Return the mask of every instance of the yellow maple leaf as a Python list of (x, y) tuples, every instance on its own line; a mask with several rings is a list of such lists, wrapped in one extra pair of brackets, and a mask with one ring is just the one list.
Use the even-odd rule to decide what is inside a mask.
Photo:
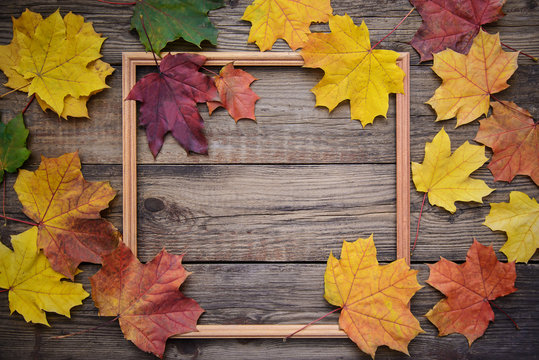
[(386, 116), (388, 108), (388, 93), (404, 93), (403, 86), (404, 72), (396, 64), (399, 54), (393, 51), (371, 49), (368, 29), (364, 22), (358, 27), (348, 15), (330, 17), (329, 24), (331, 30), (329, 34), (321, 33), (309, 34), (307, 43), (301, 51), (306, 67), (323, 69), (325, 74), (321, 81), (311, 90), (316, 96), (316, 106), (326, 106), (331, 112), (342, 100), (350, 99), (351, 119), (360, 120), (363, 126), (372, 123), (375, 117), (379, 115)]
[(445, 120), (457, 117), (457, 127), (473, 121), (482, 115), (488, 113), (490, 101), (490, 95), (500, 92), (508, 87), (507, 81), (518, 67), (517, 62), (518, 52), (504, 52), (501, 48), (499, 34), (491, 35), (481, 30), (475, 38), (468, 54), (464, 55), (449, 49), (434, 54), (433, 70), (443, 81), (442, 85), (436, 90), (434, 95), (427, 103), (433, 107), (437, 114), (436, 121)]
[(333, 11), (330, 4), (330, 0), (255, 0), (252, 4), (247, 7), (242, 17), (242, 20), (250, 21), (252, 25), (249, 36), (248, 42), (255, 42), (261, 51), (270, 50), (278, 37), (286, 40), (290, 47), (294, 50), (304, 45), (307, 40), (307, 36), (310, 32), (309, 27), (312, 22), (327, 22), (329, 17)]
[(510, 199), (509, 203), (490, 203), (491, 209), (489, 214), (486, 218), (484, 224), (493, 230), (499, 230), (507, 233), (508, 240), (500, 250), (506, 255), (509, 261), (523, 262), (527, 263), (539, 247), (539, 206), (535, 198), (531, 198), (523, 192), (513, 191), (510, 194)]
[(431, 143), (427, 143), (425, 147), (425, 156), (422, 164), (412, 162), (413, 181), (418, 192), (427, 192), (430, 204), (442, 207), (452, 213), (456, 211), (455, 201), (474, 201), (482, 203), (482, 197), (486, 196), (494, 190), (489, 188), (483, 180), (472, 179), (468, 176), (489, 160), (485, 156), (484, 146), (472, 145), (466, 142), (451, 154), (451, 145), (449, 137), (443, 127)]
[(112, 224), (101, 218), (100, 211), (106, 208), (111, 200), (115, 197), (116, 193), (107, 182), (88, 182), (83, 177), (78, 153), (69, 153), (56, 158), (43, 158), (39, 168), (35, 171), (20, 170), (14, 188), (23, 206), (23, 212), (30, 218), (35, 221), (39, 230), (38, 237), (38, 246), (43, 249), (53, 268), (57, 271), (72, 279), (80, 262), (100, 263), (102, 254), (110, 253), (118, 244), (119, 234)]
[(24, 233), (10, 237), (14, 251), (0, 243), (0, 288), (9, 289), (9, 306), (12, 314), (15, 310), (22, 315), (27, 322), (39, 323), (49, 325), (47, 321), (45, 311), (53, 312), (70, 317), (70, 309), (74, 306), (82, 304), (82, 300), (90, 295), (83, 289), (81, 284), (65, 281), (63, 275), (53, 270), (44, 254), (37, 249), (36, 243), (38, 231), (36, 227), (32, 227)]
[(99, 51), (104, 39), (95, 32), (91, 23), (85, 23), (83, 17), (69, 13), (62, 19), (58, 11), (50, 15), (47, 19), (43, 20), (40, 15), (26, 10), (19, 19), (13, 19), (13, 38), (12, 43), (3, 47), (3, 54), (0, 58), (0, 67), (9, 78), (7, 86), (27, 92), (31, 95), (35, 93), (41, 106), (44, 110), (50, 108), (63, 117), (72, 116), (83, 116), (87, 114), (86, 105), (88, 97), (108, 87), (105, 83), (105, 78), (114, 70), (106, 63), (98, 63), (97, 59), (101, 57)]
[[(99, 89), (91, 93), (90, 96), (82, 96), (78, 98), (69, 95), (64, 98), (64, 108), (60, 116), (65, 119), (69, 117), (89, 117), (86, 105), (91, 96), (103, 90)], [(92, 69), (104, 82), (106, 77), (112, 74), (115, 70), (109, 64), (100, 60), (96, 60), (88, 65), (88, 68)], [(39, 104), (44, 111), (52, 108), (37, 95), (36, 98)]]
[(28, 38), (32, 37), (38, 24), (43, 20), (41, 15), (26, 9), (19, 18), (13, 18), (13, 39), (10, 44), (0, 46), (0, 68), (8, 78), (8, 82), (4, 84), (5, 86), (27, 92), (27, 85), (30, 83), (21, 75), (15, 69), (19, 60), (19, 49), (17, 38), (17, 33), (23, 34), (24, 36)]
[(377, 347), (383, 345), (408, 354), (408, 343), (416, 336), (423, 331), (417, 320), (410, 311), (408, 305), (411, 298), (421, 287), (417, 281), (417, 270), (411, 270), (402, 258), (387, 265), (380, 266), (376, 258), (376, 250), (372, 235), (367, 239), (359, 239), (354, 242), (343, 242), (340, 261), (330, 254), (327, 264), (325, 275), (325, 298), (329, 303), (342, 308), (339, 320), (339, 325), (358, 346), (361, 350), (369, 354), (374, 358)]

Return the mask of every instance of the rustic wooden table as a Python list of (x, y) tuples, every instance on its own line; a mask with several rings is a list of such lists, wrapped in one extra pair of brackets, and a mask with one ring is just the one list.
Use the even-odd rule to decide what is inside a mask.
[[(138, 135), (138, 230), (139, 256), (142, 261), (149, 261), (163, 246), (173, 253), (187, 252), (185, 266), (194, 273), (181, 289), (207, 309), (199, 323), (247, 324), (306, 323), (333, 309), (323, 298), (323, 272), (329, 251), (339, 254), (341, 243), (374, 233), (380, 261), (387, 262), (395, 258), (395, 150), (394, 100), (392, 96), (388, 119), (378, 119), (364, 130), (358, 121), (350, 121), (348, 105), (343, 103), (329, 115), (325, 108), (314, 108), (314, 95), (309, 91), (323, 75), (319, 70), (295, 68), (253, 68), (249, 71), (259, 79), (252, 87), (261, 97), (256, 109), (258, 124), (244, 119), (237, 124), (222, 110), (210, 118), (202, 106), (209, 146), (209, 156), (188, 155), (169, 137), (156, 161), (152, 160), (142, 129)], [(440, 256), (462, 263), (473, 238), (499, 249), (506, 239), (505, 233), (493, 232), (482, 224), (492, 202), (508, 202), (510, 190), (519, 190), (539, 199), (539, 188), (526, 177), (518, 176), (511, 184), (495, 182), (485, 166), (473, 174), (498, 190), (487, 197), (485, 204), (459, 203), (453, 216), (443, 209), (427, 206), (422, 221), (419, 244), (412, 258), (412, 267), (419, 270), (419, 281), (425, 285), (412, 300), (412, 312), (418, 317), (425, 332), (412, 341), (409, 348), (412, 359), (498, 359), (539, 357), (539, 266), (537, 254), (528, 264), (517, 264), (516, 293), (496, 301), (522, 327), (518, 332), (504, 315), (495, 309), (496, 320), (470, 348), (462, 334), (438, 338), (436, 328), (423, 316), (442, 296), (425, 283), (429, 273), (426, 264), (436, 262)], [(62, 14), (72, 11), (83, 16), (108, 38), (103, 47), (103, 60), (112, 64), (117, 71), (106, 81), (112, 87), (93, 97), (89, 105), (90, 119), (62, 120), (33, 104), (25, 115), (32, 155), (23, 168), (35, 170), (42, 155), (52, 158), (79, 149), (87, 180), (108, 180), (116, 190), (122, 187), (121, 108), (121, 52), (143, 50), (134, 31), (130, 31), (131, 7), (108, 5), (93, 0), (3, 1), (0, 17), (0, 44), (8, 44), (12, 37), (11, 16), (18, 17), (26, 7), (45, 16), (60, 7)], [(110, 324), (84, 334), (60, 340), (50, 338), (106, 324), (107, 318), (99, 318), (90, 297), (72, 311), (71, 319), (49, 313), (51, 328), (26, 323), (18, 313), (10, 316), (6, 292), (0, 295), (0, 359), (68, 359), (153, 358), (125, 340), (117, 324)], [(369, 358), (347, 339), (290, 340), (284, 344), (280, 339), (192, 340), (168, 340), (165, 358), (248, 359), (260, 358), (301, 359)], [(455, 120), (435, 124), (433, 109), (424, 104), (441, 82), (427, 64), (418, 64), (418, 55), (408, 44), (421, 21), (415, 12), (381, 47), (411, 53), (411, 160), (422, 161), (425, 145), (444, 125), (455, 147), (476, 136), (478, 122), (454, 130)], [(490, 33), (500, 32), (504, 42), (529, 53), (539, 55), (539, 8), (536, 0), (514, 0), (503, 6), (507, 16), (486, 28)], [(355, 21), (365, 20), (371, 31), (371, 39), (380, 39), (411, 9), (408, 1), (332, 0), (335, 13), (351, 15)], [(249, 0), (231, 0), (210, 15), (220, 32), (217, 46), (203, 45), (205, 51), (258, 51), (247, 39), (250, 23), (239, 20)], [(538, 94), (539, 66), (528, 59), (520, 56), (518, 70), (509, 82), (511, 86), (498, 97), (516, 102), (539, 118)], [(1, 121), (10, 120), (26, 103), (25, 94), (18, 93), (0, 100)], [(9, 216), (25, 218), (12, 187), (16, 176), (8, 174), (6, 211)], [(121, 192), (103, 215), (122, 229), (122, 196)], [(11, 222), (0, 228), (2, 242), (9, 243), (9, 236), (23, 231), (27, 226)], [(414, 232), (422, 196), (411, 187), (412, 232)], [(89, 277), (97, 271), (99, 266), (84, 264), (78, 279), (90, 291)], [(407, 358), (402, 354), (383, 347), (377, 351), (377, 359)], [(165, 50), (196, 51), (195, 47), (179, 40)], [(289, 51), (287, 45), (279, 40), (273, 51)], [(313, 25), (312, 30), (325, 31), (328, 25)], [(336, 323), (337, 314), (323, 322)], [(152, 70), (142, 68), (139, 75)]]

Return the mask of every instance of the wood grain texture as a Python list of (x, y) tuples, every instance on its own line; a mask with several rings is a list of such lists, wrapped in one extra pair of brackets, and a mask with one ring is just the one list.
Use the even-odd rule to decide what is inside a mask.
[[(256, 107), (257, 123), (243, 119), (237, 124), (222, 110), (209, 118), (205, 106), (201, 106), (210, 146), (210, 156), (189, 156), (169, 137), (155, 162), (147, 148), (143, 130), (136, 129), (140, 180), (138, 185), (139, 255), (142, 261), (148, 261), (164, 246), (173, 253), (187, 252), (187, 268), (195, 273), (182, 288), (208, 311), (201, 318), (203, 324), (307, 323), (332, 309), (322, 298), (322, 274), (329, 251), (340, 252), (341, 242), (374, 233), (380, 261), (394, 260), (395, 252), (395, 151), (394, 96), (390, 100), (388, 119), (379, 118), (364, 130), (357, 121), (349, 121), (348, 103), (341, 104), (330, 114), (325, 108), (314, 108), (315, 101), (310, 89), (323, 77), (317, 69), (272, 68), (251, 68), (247, 70), (260, 79), (252, 85), (261, 98)], [(93, 22), (96, 30), (108, 38), (103, 45), (103, 60), (114, 65), (117, 71), (106, 80), (111, 87), (92, 97), (89, 103), (90, 120), (80, 119), (65, 121), (32, 105), (24, 117), (30, 130), (29, 147), (34, 152), (23, 168), (35, 171), (41, 154), (52, 157), (79, 149), (86, 178), (91, 181), (108, 180), (116, 190), (122, 187), (121, 122), (121, 52), (143, 50), (136, 33), (130, 30), (131, 8), (84, 0), (26, 1), (3, 1), (0, 16), (0, 45), (11, 40), (11, 16), (18, 16), (26, 8), (48, 15), (60, 7), (62, 14), (73, 11)], [(410, 343), (412, 359), (535, 359), (539, 352), (538, 301), (539, 257), (537, 253), (528, 265), (517, 264), (517, 293), (495, 301), (519, 323), (521, 330), (517, 332), (500, 312), (485, 334), (469, 348), (463, 335), (438, 338), (436, 330), (422, 315), (442, 297), (427, 285), (412, 300), (412, 312), (417, 315), (426, 332)], [(85, 334), (57, 341), (50, 338), (104, 324), (89, 298), (72, 312), (72, 320), (50, 314), (52, 328), (26, 324), (19, 315), (9, 316), (7, 294), (0, 293), (0, 359), (106, 359), (111, 358), (152, 359), (125, 340), (116, 323)], [(511, 183), (495, 183), (485, 165), (473, 175), (497, 189), (480, 204), (458, 203), (455, 215), (427, 205), (422, 221), (419, 242), (411, 261), (423, 284), (429, 273), (423, 262), (436, 262), (440, 256), (462, 262), (474, 237), (498, 250), (506, 240), (504, 232), (493, 232), (482, 224), (490, 209), (489, 202), (508, 202), (510, 192), (517, 189), (539, 199), (539, 188), (526, 177), (519, 176)], [(179, 340), (168, 341), (166, 359), (370, 359), (347, 339), (309, 340)], [(441, 83), (428, 64), (418, 65), (419, 56), (408, 44), (422, 20), (415, 11), (380, 47), (411, 53), (411, 160), (422, 162), (425, 144), (444, 126), (451, 138), (453, 149), (474, 138), (478, 128), (477, 122), (454, 129), (455, 120), (435, 123), (433, 110), (425, 103)], [(485, 28), (492, 33), (499, 32), (503, 42), (534, 55), (539, 55), (539, 8), (536, 0), (512, 0), (503, 6), (507, 16)], [(365, 20), (373, 40), (382, 38), (411, 9), (408, 1), (331, 0), (337, 14), (349, 13), (356, 21)], [(209, 13), (220, 32), (217, 47), (202, 43), (204, 51), (258, 51), (255, 45), (246, 43), (250, 25), (239, 18), (251, 0), (226, 1), (226, 7)], [(539, 118), (536, 85), (539, 81), (539, 66), (521, 55), (517, 72), (509, 81), (510, 87), (497, 96), (503, 100), (512, 100)], [(26, 94), (16, 93), (0, 100), (0, 119), (7, 122), (27, 103)], [(8, 173), (6, 207), (9, 216), (25, 219), (12, 187), (16, 176)], [(122, 193), (102, 215), (122, 229)], [(0, 228), (1, 241), (9, 245), (9, 235), (24, 231), (28, 226), (11, 222)], [(412, 227), (414, 233), (422, 196), (410, 185)], [(376, 359), (409, 359), (406, 355), (381, 347)], [(80, 279), (89, 292), (89, 277), (100, 267), (85, 264)], [(165, 51), (198, 51), (180, 39), (167, 47)], [(277, 41), (273, 51), (290, 51), (284, 41)], [(327, 24), (314, 24), (312, 31), (327, 31)], [(138, 78), (155, 69), (150, 67), (139, 69)], [(500, 261), (506, 257), (497, 251)], [(210, 204), (208, 193), (215, 197)]]
[[(104, 4), (97, 1), (75, 0), (57, 0), (47, 3), (34, 0), (24, 2), (18, 1), (4, 2), (0, 16), (0, 43), (8, 43), (11, 38), (11, 16), (18, 17), (26, 7), (46, 15), (53, 12), (59, 7), (63, 13), (70, 11), (83, 14), (87, 20), (92, 21), (97, 32), (103, 33), (109, 39), (104, 43), (102, 52), (106, 61), (117, 65), (121, 64), (121, 53), (127, 51), (141, 51), (145, 50), (138, 40), (138, 34), (130, 29), (131, 7)], [(518, 49), (535, 55), (539, 54), (539, 46), (535, 35), (539, 28), (539, 11), (536, 0), (516, 0), (508, 2), (503, 9), (507, 15), (496, 23), (487, 25), (486, 30), (492, 33), (500, 32), (503, 34), (502, 41)], [(357, 22), (364, 20), (369, 27), (371, 39), (380, 39), (388, 33), (412, 7), (407, 0), (383, 0), (374, 2), (370, 1), (339, 0), (331, 2), (334, 12), (341, 15), (347, 13)], [(210, 17), (219, 31), (217, 47), (205, 42), (201, 43), (204, 51), (258, 51), (256, 45), (247, 43), (251, 23), (241, 20), (241, 16), (251, 0), (228, 0), (224, 8), (210, 12)], [(397, 51), (410, 51), (411, 47), (408, 44), (421, 23), (421, 18), (415, 11), (400, 28), (388, 40), (383, 43), (383, 47)], [(164, 51), (198, 51), (198, 47), (180, 40), (166, 46)], [(290, 47), (283, 41), (278, 39), (272, 51), (288, 51)], [(316, 24), (311, 26), (311, 31), (328, 31), (327, 24)], [(418, 64), (419, 56), (412, 50), (412, 64)], [(532, 64), (532, 60), (522, 57), (522, 63)]]
[[(343, 240), (351, 241), (374, 234), (379, 257), (383, 262), (395, 259), (396, 247), (395, 164), (339, 164), (293, 165), (177, 165), (159, 166), (139, 165), (138, 204), (138, 244), (139, 256), (142, 261), (148, 261), (164, 247), (175, 253), (188, 252), (191, 261), (218, 262), (226, 261), (249, 262), (325, 262), (330, 251), (339, 252)], [(485, 198), (484, 203), (457, 203), (457, 210), (453, 215), (443, 209), (426, 205), (422, 220), (418, 245), (412, 258), (413, 262), (434, 262), (441, 256), (451, 259), (464, 259), (471, 241), (475, 237), (484, 244), (493, 244), (498, 251), (507, 239), (505, 233), (492, 231), (482, 224), (489, 211), (491, 202), (507, 202), (511, 191), (521, 191), (539, 199), (539, 188), (526, 177), (517, 177), (511, 184), (494, 182), (489, 171), (483, 167), (472, 176), (486, 181), (489, 186), (498, 189)], [(91, 181), (109, 180), (114, 188), (121, 189), (121, 165), (82, 165), (85, 178)], [(25, 219), (15, 193), (11, 190), (16, 176), (8, 174), (6, 208), (8, 216)], [(103, 215), (122, 230), (122, 197), (120, 193)], [(411, 187), (411, 234), (413, 238), (423, 195)], [(27, 226), (10, 222), (7, 227), (0, 226), (3, 241), (8, 241), (8, 235), (23, 231)], [(538, 261), (539, 253), (532, 258)]]
[[(186, 268), (193, 273), (181, 288), (185, 294), (198, 300), (205, 311), (199, 323), (244, 324), (276, 323), (285, 324), (306, 323), (333, 309), (322, 297), (324, 264), (187, 264)], [(495, 310), (495, 322), (490, 324), (485, 334), (469, 348), (465, 338), (459, 333), (437, 339), (435, 327), (423, 316), (441, 297), (440, 293), (424, 283), (428, 276), (427, 265), (414, 265), (419, 271), (419, 282), (426, 285), (412, 299), (412, 313), (417, 317), (426, 333), (420, 335), (410, 343), (409, 349), (413, 359), (505, 359), (510, 358), (533, 359), (537, 350), (536, 335), (539, 330), (539, 308), (536, 300), (539, 295), (539, 265), (517, 265), (516, 293), (496, 300), (496, 304), (501, 307), (516, 320), (521, 328), (518, 332), (503, 314)], [(5, 294), (0, 294), (0, 351), (3, 359), (64, 359), (68, 358), (87, 359), (91, 358), (102, 359), (120, 356), (131, 359), (151, 359), (150, 355), (141, 352), (123, 338), (117, 323), (106, 324), (112, 318), (97, 318), (96, 311), (89, 299), (76, 309), (71, 320), (53, 314), (49, 315), (51, 328), (26, 324), (17, 313), (10, 317)], [(280, 339), (266, 340), (194, 340), (172, 339), (167, 342), (165, 359), (255, 359), (259, 358), (314, 359), (371, 359), (361, 352), (348, 339), (314, 340), (291, 339), (285, 343)], [(405, 355), (381, 346), (376, 355), (376, 359), (408, 359)], [(84, 272), (77, 277), (89, 292), (89, 278), (99, 267), (85, 264)], [(81, 335), (59, 340), (51, 337), (99, 326), (103, 327)], [(338, 314), (324, 320), (324, 323), (335, 323)], [(196, 286), (204, 282), (204, 287)]]
[[(248, 68), (249, 72), (260, 79), (253, 84), (253, 88), (261, 97), (256, 106), (257, 122), (242, 119), (236, 124), (224, 110), (217, 110), (210, 118), (205, 105), (200, 107), (205, 123), (205, 132), (209, 142), (209, 156), (187, 155), (171, 136), (167, 136), (161, 152), (155, 161), (149, 150), (143, 129), (137, 129), (137, 160), (139, 164), (205, 164), (242, 163), (247, 164), (264, 163), (395, 163), (395, 97), (390, 95), (388, 119), (378, 117), (373, 124), (363, 129), (358, 121), (351, 121), (347, 102), (343, 103), (330, 113), (324, 108), (314, 108), (315, 100), (310, 90), (322, 77), (321, 71), (313, 69), (289, 68), (278, 69), (268, 68)], [(33, 104), (25, 114), (25, 122), (30, 131), (29, 145), (33, 152), (26, 164), (38, 164), (41, 154), (51, 157), (79, 149), (84, 164), (122, 164), (121, 119), (122, 100), (121, 93), (121, 67), (117, 67), (107, 83), (112, 87), (92, 97), (89, 103), (90, 120), (80, 119), (65, 121), (50, 113), (44, 114), (37, 104)], [(429, 99), (440, 84), (440, 80), (427, 66), (411, 66), (411, 157), (413, 161), (422, 161), (425, 142), (430, 141), (443, 125), (451, 138), (454, 149), (467, 140), (473, 139), (479, 127), (477, 122), (455, 129), (456, 120), (434, 122), (435, 114), (429, 105), (423, 104)], [(539, 65), (521, 65), (509, 82), (512, 86), (500, 93), (499, 98), (503, 100), (511, 99), (537, 117), (539, 112), (536, 95), (535, 84), (539, 83)], [(26, 94), (16, 93), (1, 100), (0, 115), (3, 122), (9, 120), (27, 104)], [(139, 72), (139, 77), (155, 69), (150, 67)]]

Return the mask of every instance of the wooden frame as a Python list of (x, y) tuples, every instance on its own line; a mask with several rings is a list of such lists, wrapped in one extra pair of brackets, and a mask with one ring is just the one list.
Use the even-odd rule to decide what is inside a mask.
[[(405, 71), (404, 86), (404, 94), (396, 94), (396, 170), (397, 258), (404, 258), (410, 265), (410, 143), (409, 139), (410, 127), (410, 91), (409, 74), (410, 58), (409, 53), (401, 53), (396, 64)], [(123, 157), (123, 240), (136, 255), (137, 249), (137, 176), (136, 153), (136, 101), (123, 101), (122, 111)], [(261, 325), (197, 325), (198, 331), (175, 336), (179, 338), (284, 338), (304, 325), (296, 325), (265, 324)], [(303, 66), (304, 62), (300, 54), (292, 52), (198, 52), (207, 57), (206, 66), (222, 66), (232, 62), (237, 66)], [(122, 99), (125, 99), (136, 82), (136, 66), (146, 66), (155, 64), (151, 53), (132, 52), (122, 54)], [(296, 334), (293, 338), (346, 338), (344, 331), (340, 330), (338, 324), (315, 324)]]

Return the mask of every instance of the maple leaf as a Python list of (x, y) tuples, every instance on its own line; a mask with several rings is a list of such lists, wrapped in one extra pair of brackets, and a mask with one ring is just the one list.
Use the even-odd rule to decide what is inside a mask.
[[(89, 118), (87, 107), (86, 105), (91, 96), (103, 90), (101, 89), (93, 91), (89, 96), (81, 96), (78, 98), (68, 95), (64, 99), (64, 108), (60, 116), (65, 119), (69, 117), (82, 117)], [(111, 75), (116, 70), (108, 64), (100, 60), (97, 60), (87, 65), (87, 67), (97, 74), (102, 81), (104, 82), (107, 76)], [(38, 96), (35, 97), (41, 108), (45, 111), (52, 108)]]
[(53, 312), (70, 317), (70, 309), (74, 306), (82, 304), (82, 300), (90, 295), (83, 289), (81, 284), (63, 281), (64, 276), (52, 269), (46, 257), (37, 249), (36, 242), (38, 232), (37, 227), (33, 227), (23, 233), (10, 237), (14, 251), (0, 243), (0, 288), (9, 289), (9, 304), (11, 314), (15, 311), (23, 315), (25, 321), (49, 325), (47, 321), (45, 311)]
[(240, 69), (235, 69), (231, 62), (222, 68), (218, 76), (214, 78), (217, 89), (220, 97), (220, 101), (211, 101), (207, 103), (211, 115), (215, 109), (221, 106), (227, 109), (236, 122), (243, 118), (256, 120), (255, 113), (255, 103), (259, 98), (255, 92), (250, 88), (250, 84), (257, 79), (248, 73)]
[(391, 348), (408, 354), (407, 346), (412, 339), (423, 331), (417, 320), (410, 311), (408, 305), (411, 298), (421, 287), (417, 281), (417, 270), (411, 270), (403, 258), (381, 267), (376, 258), (376, 250), (372, 235), (367, 239), (360, 239), (351, 243), (344, 241), (339, 261), (330, 253), (325, 274), (325, 298), (329, 303), (342, 308), (339, 320), (339, 325), (358, 346), (361, 350), (369, 354), (374, 358), (377, 347), (385, 344)]
[(142, 264), (122, 242), (115, 251), (103, 258), (103, 266), (96, 274), (91, 277), (92, 296), (100, 316), (118, 316), (120, 325), (126, 339), (130, 340), (143, 351), (150, 352), (162, 358), (165, 348), (165, 341), (172, 335), (195, 331), (197, 321), (204, 310), (192, 299), (184, 296), (178, 289), (190, 273), (185, 270), (181, 264), (182, 256), (170, 254), (163, 249), (153, 260), (146, 264)]
[(207, 59), (201, 55), (181, 53), (174, 55), (167, 54), (161, 61), (158, 73), (151, 73), (139, 80), (131, 90), (126, 100), (135, 100), (141, 102), (140, 111), (140, 124), (145, 127), (150, 150), (155, 158), (159, 152), (164, 141), (164, 135), (170, 131), (174, 137), (187, 152), (191, 151), (202, 154), (207, 154), (207, 142), (203, 132), (203, 120), (195, 104), (210, 101), (219, 101), (218, 93), (212, 78), (198, 71)]
[(495, 181), (511, 181), (516, 174), (529, 175), (535, 183), (539, 186), (539, 127), (528, 112), (514, 103), (502, 101), (501, 103), (495, 102), (491, 103), (492, 109), (492, 115), (488, 118), (480, 121), (480, 128), (474, 140), (492, 148), (493, 156), (488, 167), (491, 171)]
[(523, 192), (513, 191), (510, 194), (510, 199), (509, 203), (490, 203), (491, 209), (489, 214), (486, 218), (484, 224), (494, 231), (499, 230), (507, 233), (508, 240), (502, 247), (500, 251), (506, 255), (509, 261), (523, 262), (527, 263), (539, 247), (539, 206), (535, 198), (531, 198)]
[[(109, 66), (105, 66), (95, 61), (102, 56), (99, 52), (104, 39), (95, 32), (91, 23), (85, 23), (83, 17), (69, 13), (62, 19), (58, 10), (43, 21), (42, 16), (26, 10), (19, 19), (13, 19), (13, 39), (11, 44), (2, 47), (3, 54), (0, 58), (0, 67), (10, 79), (6, 86), (29, 92), (29, 96), (35, 93), (43, 110), (50, 108), (63, 117), (74, 116), (86, 111), (86, 102), (88, 97), (108, 87), (105, 82), (105, 78), (114, 70)], [(66, 100), (69, 104), (77, 103), (74, 111), (72, 105), (65, 112), (64, 108)]]
[(421, 62), (433, 59), (433, 54), (449, 48), (463, 54), (468, 52), (474, 38), (479, 32), (482, 25), (498, 20), (505, 15), (501, 9), (506, 0), (454, 0), (450, 1), (440, 0), (410, 0), (411, 4), (417, 9), (423, 20), (420, 27), (412, 39), (411, 44), (421, 55)]
[(241, 19), (252, 23), (248, 41), (250, 43), (255, 42), (261, 51), (265, 51), (271, 49), (273, 45), (278, 38), (284, 39), (289, 45), (294, 50), (303, 46), (307, 40), (307, 36), (310, 32), (309, 28), (312, 22), (327, 22), (333, 11), (329, 0), (255, 0), (246, 9)]
[[(138, 0), (134, 8), (134, 13), (131, 19), (131, 26), (138, 31), (140, 41), (145, 47), (147, 52), (151, 50), (150, 42), (158, 55), (167, 43), (175, 40), (181, 38), (200, 47), (200, 43), (205, 39), (216, 45), (218, 32), (209, 19), (207, 15), (210, 10), (217, 9), (225, 5), (223, 0)], [(147, 36), (143, 27), (144, 20), (147, 31)]]
[(479, 337), (483, 335), (490, 321), (494, 321), (494, 314), (491, 307), (490, 302), (499, 297), (507, 295), (516, 291), (514, 284), (516, 278), (515, 263), (501, 263), (497, 259), (492, 246), (484, 246), (475, 240), (467, 253), (466, 262), (460, 265), (443, 258), (433, 265), (428, 264), (431, 272), (427, 283), (442, 292), (447, 297), (440, 301), (425, 315), (439, 330), (439, 336), (444, 336), (456, 332), (462, 334), (467, 338), (470, 345)]
[(13, 38), (10, 44), (0, 46), (0, 70), (2, 70), (8, 79), (8, 82), (4, 84), (4, 85), (13, 89), (19, 89), (27, 92), (27, 86), (30, 83), (20, 74), (15, 69), (20, 58), (19, 53), (20, 48), (18, 44), (17, 33), (23, 39), (29, 39), (33, 37), (36, 28), (43, 20), (42, 16), (27, 9), (26, 9), (19, 18), (12, 18), (13, 26)]
[(427, 143), (425, 147), (425, 156), (422, 164), (412, 162), (412, 168), (413, 180), (417, 191), (428, 193), (430, 204), (442, 207), (452, 213), (456, 211), (455, 201), (474, 201), (482, 203), (482, 198), (495, 190), (488, 187), (483, 180), (469, 178), (470, 174), (483, 165), (489, 159), (484, 156), (484, 146), (472, 145), (467, 142), (463, 144), (451, 155), (451, 145), (449, 137), (443, 127), (431, 143)]
[(22, 112), (9, 121), (7, 125), (6, 125), (0, 121), (0, 182), (3, 182), (4, 171), (11, 172), (15, 172), (28, 158), (31, 152), (26, 147), (26, 140), (29, 133), (24, 124)]
[(442, 85), (436, 90), (434, 96), (426, 102), (433, 107), (437, 114), (436, 121), (450, 119), (457, 116), (457, 127), (473, 121), (482, 115), (488, 113), (491, 95), (500, 92), (508, 87), (507, 81), (518, 67), (517, 62), (518, 52), (505, 52), (501, 49), (499, 35), (491, 35), (481, 30), (474, 40), (471, 49), (467, 55), (460, 54), (450, 49), (434, 54), (434, 63), (432, 69), (443, 81)]
[(100, 263), (102, 255), (111, 251), (117, 246), (119, 234), (112, 224), (100, 217), (100, 211), (108, 207), (108, 203), (114, 198), (116, 193), (107, 182), (86, 182), (80, 170), (80, 161), (78, 153), (69, 153), (56, 158), (48, 159), (42, 156), (42, 161), (38, 169), (34, 172), (20, 170), (14, 188), (23, 206), (23, 212), (38, 224), (38, 246), (43, 249), (53, 269), (72, 279), (76, 273), (78, 265), (82, 262)]
[(324, 69), (325, 74), (321, 81), (311, 90), (316, 96), (316, 106), (325, 106), (331, 111), (343, 100), (350, 99), (351, 118), (361, 121), (363, 126), (372, 123), (375, 117), (379, 115), (386, 116), (388, 108), (388, 93), (404, 93), (403, 86), (404, 72), (396, 64), (399, 54), (393, 51), (385, 50), (371, 50), (368, 29), (364, 22), (358, 28), (347, 14), (343, 16), (331, 16), (329, 22), (331, 33), (327, 34), (320, 33), (310, 34), (307, 43), (302, 50), (301, 54), (305, 61), (305, 67)]

